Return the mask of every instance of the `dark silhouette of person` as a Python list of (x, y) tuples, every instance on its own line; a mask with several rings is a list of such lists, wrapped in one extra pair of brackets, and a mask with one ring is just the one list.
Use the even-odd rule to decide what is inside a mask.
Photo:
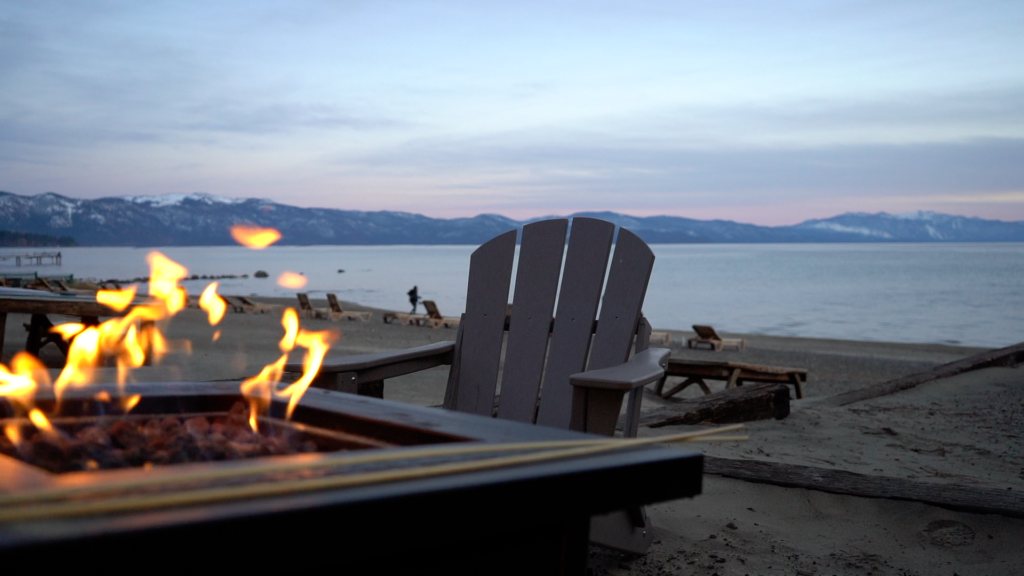
[(412, 313), (416, 313), (418, 303), (421, 298), (418, 294), (418, 287), (414, 285), (412, 289), (408, 292), (409, 300), (412, 305)]

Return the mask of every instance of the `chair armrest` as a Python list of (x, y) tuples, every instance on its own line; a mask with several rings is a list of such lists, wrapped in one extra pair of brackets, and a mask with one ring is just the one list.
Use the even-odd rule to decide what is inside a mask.
[[(451, 341), (444, 341), (407, 349), (354, 355), (325, 359), (320, 369), (320, 373), (358, 372), (398, 363), (446, 355), (450, 356), (453, 352), (455, 343)], [(285, 365), (285, 372), (301, 372), (305, 369), (301, 363), (290, 363)], [(442, 360), (438, 363), (451, 363), (450, 359), (446, 362)]]
[(570, 376), (570, 383), (574, 386), (611, 390), (629, 391), (659, 380), (663, 376), (671, 350), (660, 348), (650, 348), (635, 355), (625, 363), (613, 367), (583, 372)]

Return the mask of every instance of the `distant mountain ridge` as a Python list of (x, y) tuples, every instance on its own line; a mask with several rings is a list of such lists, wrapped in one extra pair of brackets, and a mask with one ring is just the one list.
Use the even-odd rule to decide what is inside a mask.
[[(190, 246), (235, 244), (228, 231), (233, 224), (244, 223), (273, 227), (282, 232), (281, 245), (312, 245), (479, 244), (497, 235), (535, 220), (518, 221), (498, 215), (484, 214), (469, 218), (439, 219), (405, 212), (383, 211), (358, 211), (290, 206), (263, 199), (224, 198), (201, 193), (114, 197), (90, 200), (69, 198), (53, 193), (25, 196), (0, 191), (0, 230), (71, 237), (84, 246)], [(671, 216), (637, 217), (610, 212), (585, 212), (571, 215), (602, 218), (626, 227), (650, 243), (772, 243), (837, 242), (1024, 242), (1024, 222), (1006, 222), (926, 212), (895, 215), (887, 214), (848, 213), (826, 219), (809, 220), (798, 225), (771, 227), (720, 220), (707, 221)]]

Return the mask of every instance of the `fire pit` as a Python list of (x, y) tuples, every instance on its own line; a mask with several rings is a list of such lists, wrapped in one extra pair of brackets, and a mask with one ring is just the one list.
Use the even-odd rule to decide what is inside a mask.
[[(503, 447), (510, 442), (595, 440), (583, 434), (315, 389), (307, 391), (287, 423), (282, 418), (289, 407), (284, 400), (274, 401), (258, 426), (271, 436), (289, 435), (300, 453), (258, 456), (250, 459), (54, 472), (9, 455), (0, 456), (0, 553), (5, 559), (57, 568), (104, 556), (122, 566), (199, 567), (206, 558), (222, 558), (234, 568), (304, 567), (306, 562), (327, 563), (349, 572), (585, 573), (589, 516), (626, 507), (691, 496), (700, 492), (702, 456), (675, 448), (645, 447), (495, 467), (486, 464), (509, 456)], [(131, 384), (123, 393), (143, 396), (128, 417), (105, 415), (106, 422), (127, 422), (136, 427), (203, 417), (209, 422), (231, 417), (232, 407), (241, 399), (238, 383)], [(67, 393), (53, 426), (70, 431), (96, 427), (105, 405), (93, 390)], [(101, 389), (116, 402), (117, 388)], [(48, 410), (47, 398), (36, 398), (37, 405)]]

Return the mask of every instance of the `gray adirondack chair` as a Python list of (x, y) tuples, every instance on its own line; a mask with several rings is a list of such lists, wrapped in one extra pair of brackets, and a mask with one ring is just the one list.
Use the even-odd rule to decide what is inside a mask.
[[(624, 434), (635, 437), (643, 386), (662, 378), (669, 350), (648, 348), (650, 329), (640, 312), (655, 258), (649, 247), (632, 232), (620, 228), (610, 267), (608, 263), (616, 227), (611, 222), (579, 217), (573, 219), (566, 250), (568, 220), (558, 219), (537, 222), (524, 226), (511, 315), (506, 315), (517, 234), (514, 230), (486, 242), (472, 254), (466, 307), (455, 342), (442, 342), (405, 350), (327, 359), (313, 385), (382, 398), (384, 379), (444, 364), (451, 364), (444, 408), (490, 416), (494, 414), (503, 341), (507, 335), (496, 417), (610, 436), (614, 436), (624, 397), (628, 396)], [(645, 512), (638, 508), (593, 518), (590, 538), (596, 543), (635, 553), (645, 553), (653, 537)], [(301, 372), (301, 365), (291, 364), (285, 370)]]

